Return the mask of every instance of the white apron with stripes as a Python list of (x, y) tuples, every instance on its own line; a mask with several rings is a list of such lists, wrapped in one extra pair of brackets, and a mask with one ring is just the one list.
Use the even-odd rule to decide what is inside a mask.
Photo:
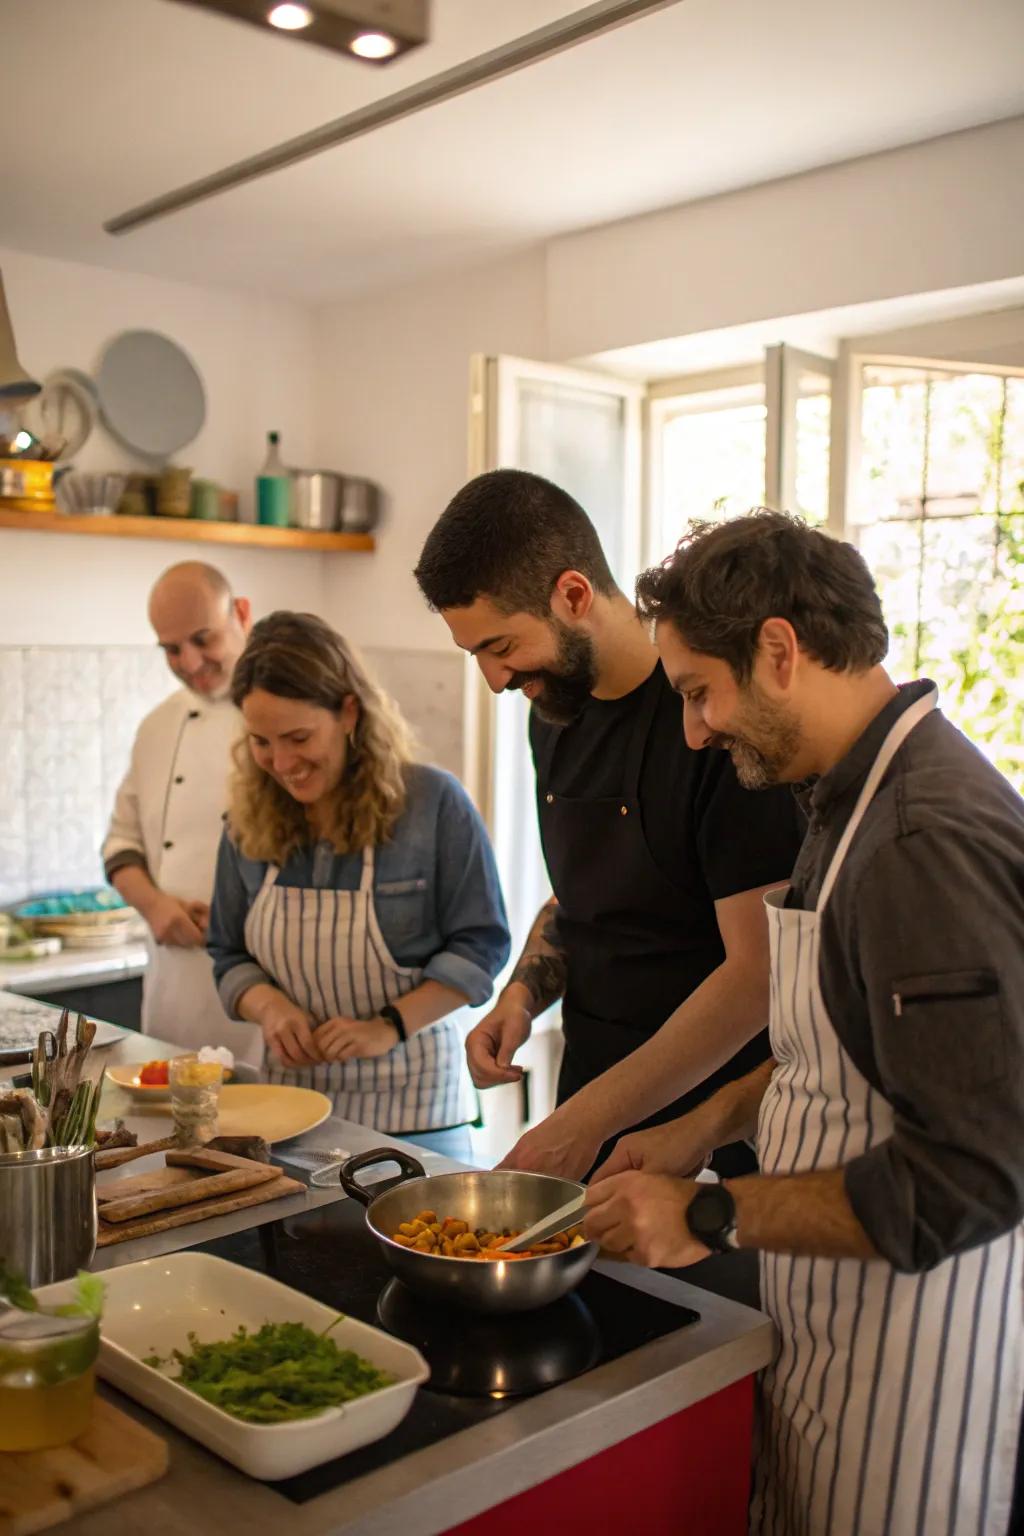
[[(1024, 1232), (1019, 1228), (999, 1240), (953, 1257), (924, 1275), (901, 1274), (885, 1263), (761, 1254), (761, 1300), (778, 1329), (777, 1354), (762, 1378), (751, 1531), (757, 1536), (1007, 1536), (1024, 1384)], [(761, 1107), (757, 1137), (761, 1169), (768, 1175), (839, 1167), (891, 1135), (894, 1116), (888, 1101), (869, 1085), (843, 1049), (826, 1011), (819, 982), (820, 921), (850, 843), (882, 776), (902, 742), (937, 702), (932, 692), (902, 714), (880, 751), (829, 868), (814, 912), (784, 908), (784, 892), (767, 893), (772, 963), (771, 1040), (777, 1066)]]
[[(309, 1014), (315, 1026), (337, 1016), (365, 1021), (418, 985), (422, 970), (397, 965), (383, 939), (373, 899), (374, 850), (364, 849), (361, 883), (357, 891), (278, 886), (279, 867), (271, 864), (245, 922), (246, 948), (283, 992)], [(441, 1129), (466, 1123), (476, 1117), (475, 1099), (463, 1069), (464, 1048), (456, 1023), (445, 1018), (419, 1031), (381, 1057), (287, 1069), (274, 1064), (267, 1052), (268, 1078), (272, 1082), (316, 1088), (331, 1095), (337, 1115), (393, 1134)]]

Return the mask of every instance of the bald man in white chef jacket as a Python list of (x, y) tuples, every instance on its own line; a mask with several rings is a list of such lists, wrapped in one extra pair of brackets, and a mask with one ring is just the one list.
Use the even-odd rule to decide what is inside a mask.
[(231, 748), (240, 733), (241, 719), (229, 696), (232, 674), (251, 627), (250, 601), (234, 596), (221, 571), (200, 562), (185, 562), (165, 570), (149, 594), (149, 618), (172, 673), (184, 685), (148, 714), (139, 727), (128, 771), (119, 789), (102, 854), (107, 878), (148, 924), (150, 959), (143, 987), (142, 1031), (190, 1050), (206, 1045), (227, 1045), (239, 1059), (257, 1064), (263, 1059), (260, 1030), (227, 1018), (219, 1002), (205, 940), (217, 852), (223, 827)]

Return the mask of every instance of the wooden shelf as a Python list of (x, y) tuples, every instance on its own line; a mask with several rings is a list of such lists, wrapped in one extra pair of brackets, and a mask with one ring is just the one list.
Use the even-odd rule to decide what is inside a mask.
[(231, 522), (217, 522), (185, 518), (100, 515), (67, 515), (54, 510), (17, 510), (0, 504), (0, 528), (105, 537), (202, 542), (264, 548), (332, 552), (361, 552), (375, 550), (375, 539), (369, 534), (323, 532)]

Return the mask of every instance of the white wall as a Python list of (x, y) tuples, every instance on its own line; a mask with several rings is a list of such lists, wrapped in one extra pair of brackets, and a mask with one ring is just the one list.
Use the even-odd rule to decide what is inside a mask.
[(147, 593), (162, 570), (179, 560), (204, 559), (222, 569), (237, 594), (250, 596), (257, 618), (277, 607), (324, 612), (324, 578), (321, 557), (315, 553), (279, 552), (177, 542), (83, 537), (1, 529), (0, 534), (0, 645), (123, 645), (155, 643), (146, 618)]
[[(503, 352), (554, 360), (764, 319), (1024, 275), (1024, 222), (1018, 210), (1024, 163), (1024, 117), (552, 241), (478, 270), (388, 290), (307, 312), (293, 305), (0, 251), (22, 360), (40, 374), (62, 363), (92, 369), (104, 340), (129, 325), (152, 326), (174, 337), (193, 355), (208, 386), (209, 418), (201, 438), (180, 457), (248, 493), (268, 426), (283, 431), (287, 457), (370, 476), (383, 486), (388, 501), (374, 556), (219, 552), (214, 557), (263, 612), (275, 605), (318, 609), (364, 648), (445, 650), (450, 643), (441, 621), (426, 611), (410, 574), (424, 537), (466, 473), (468, 361), (473, 352)], [(19, 533), (0, 535), (0, 643), (53, 641), (55, 623), (68, 643), (129, 643), (145, 640), (144, 591), (162, 567), (196, 546), (64, 539)], [(103, 433), (81, 461), (114, 462), (115, 448)]]
[[(201, 434), (174, 459), (251, 499), (253, 479), (263, 456), (266, 430), (280, 429), (288, 457), (306, 463), (311, 444), (312, 314), (296, 305), (0, 250), (0, 263), (21, 361), (38, 378), (63, 365), (94, 372), (105, 343), (125, 328), (149, 328), (163, 332), (183, 346), (197, 366), (207, 393), (207, 419)], [(320, 609), (324, 589), (320, 556), (164, 542), (88, 539), (0, 529), (0, 644), (131, 644), (151, 641), (144, 612), (149, 585), (168, 563), (206, 554), (262, 612), (278, 605)], [(148, 468), (114, 441), (100, 425), (75, 462), (81, 468)]]
[(569, 359), (670, 337), (870, 301), (983, 283), (1024, 274), (1024, 221), (1019, 200), (1024, 177), (1024, 116), (919, 144), (555, 239), (547, 249), (547, 290), (551, 356)]
[(428, 613), (411, 574), (425, 537), (444, 506), (466, 478), (469, 357), (475, 352), (508, 352), (541, 357), (546, 350), (543, 254), (539, 248), (480, 270), (323, 308), (316, 324), (316, 456), (321, 464), (368, 476), (383, 486), (389, 500), (372, 563), (333, 559), (325, 564), (325, 613), (339, 629), (364, 646), (443, 650), (452, 644), (442, 621)]

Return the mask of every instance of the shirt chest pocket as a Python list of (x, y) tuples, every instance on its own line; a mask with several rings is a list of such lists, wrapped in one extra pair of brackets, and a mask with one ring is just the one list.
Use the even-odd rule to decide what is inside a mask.
[(375, 886), (375, 900), (378, 918), (384, 938), (390, 947), (409, 946), (426, 935), (428, 927), (428, 882), (423, 876), (381, 882)]
[(939, 1058), (950, 1075), (966, 1089), (981, 1089), (1002, 1077), (1007, 1070), (1008, 1057), (998, 975), (989, 970), (963, 970), (902, 977), (893, 981), (892, 1005), (897, 1027), (906, 1043), (922, 1061)]

